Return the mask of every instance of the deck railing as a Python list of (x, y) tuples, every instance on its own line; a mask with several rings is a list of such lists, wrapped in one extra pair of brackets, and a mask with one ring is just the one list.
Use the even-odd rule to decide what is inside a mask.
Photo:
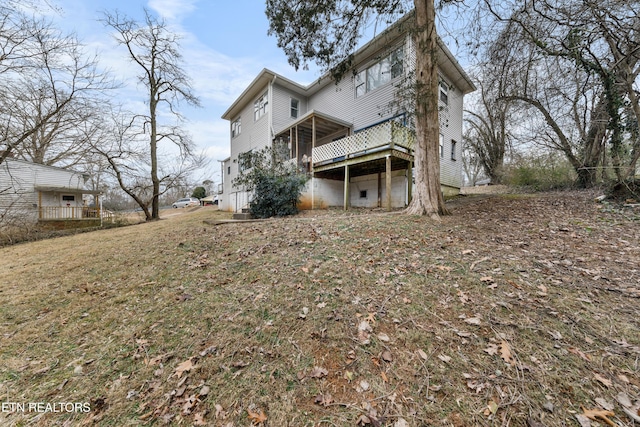
[(408, 128), (394, 121), (388, 121), (381, 124), (365, 129), (354, 134), (326, 144), (314, 147), (312, 156), (314, 164), (345, 160), (347, 158), (354, 157), (383, 149), (398, 149), (406, 152), (411, 153), (413, 149), (415, 138), (412, 131)]
[(74, 206), (62, 207), (46, 206), (38, 208), (38, 215), (39, 220), (85, 220), (96, 219), (111, 220), (113, 217), (113, 212), (106, 210), (100, 210), (99, 208), (85, 207), (72, 207)]

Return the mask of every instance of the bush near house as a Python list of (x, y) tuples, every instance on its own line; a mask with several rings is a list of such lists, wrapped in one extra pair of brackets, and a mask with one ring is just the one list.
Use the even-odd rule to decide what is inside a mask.
[(286, 157), (283, 152), (286, 147), (268, 147), (260, 151), (244, 153), (242, 160), (243, 169), (234, 181), (234, 186), (245, 186), (247, 191), (253, 192), (253, 198), (250, 204), (250, 211), (253, 216), (259, 218), (294, 215), (298, 212), (298, 205), (302, 192), (308, 180), (308, 176), (300, 171), (296, 164), (283, 161)]

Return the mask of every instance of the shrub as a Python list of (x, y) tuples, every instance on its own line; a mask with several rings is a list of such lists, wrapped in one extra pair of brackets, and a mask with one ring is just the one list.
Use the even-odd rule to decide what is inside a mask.
[(206, 189), (200, 185), (193, 190), (191, 197), (194, 197), (200, 199), (206, 197)]
[(536, 154), (531, 154), (520, 158), (505, 166), (504, 183), (511, 186), (526, 187), (538, 191), (543, 191), (573, 187), (576, 182), (576, 175), (574, 170), (566, 159), (557, 153)]
[(286, 161), (288, 156), (280, 150), (269, 147), (259, 151), (243, 153), (241, 160), (244, 167), (240, 174), (234, 181), (234, 186), (244, 186), (247, 191), (253, 192), (253, 198), (249, 205), (251, 214), (258, 218), (293, 215), (298, 213), (298, 204), (302, 191), (308, 180), (308, 176), (300, 171), (295, 163)]

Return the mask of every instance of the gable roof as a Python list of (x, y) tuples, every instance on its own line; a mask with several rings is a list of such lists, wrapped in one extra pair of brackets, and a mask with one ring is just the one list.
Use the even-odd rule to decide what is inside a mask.
[[(265, 68), (257, 76), (227, 110), (221, 118), (232, 121), (249, 102), (253, 102), (270, 82), (274, 82), (303, 96), (311, 96), (325, 86), (334, 81), (329, 70), (315, 81), (306, 86), (297, 83), (277, 73)], [(407, 33), (407, 29), (414, 17), (414, 13), (408, 13), (356, 51), (353, 55), (352, 64), (359, 64), (366, 61), (386, 46), (402, 37)], [(443, 70), (446, 76), (452, 84), (466, 94), (476, 90), (475, 85), (446, 46), (440, 37), (438, 37), (438, 45), (440, 49), (440, 56), (438, 60), (438, 67)]]

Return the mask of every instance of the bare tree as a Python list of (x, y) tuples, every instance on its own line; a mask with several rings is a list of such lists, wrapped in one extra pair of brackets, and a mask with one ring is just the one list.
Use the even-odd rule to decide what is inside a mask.
[(637, 122), (640, 112), (637, 94), (637, 78), (640, 73), (640, 36), (638, 30), (638, 1), (606, 0), (602, 1), (576, 0), (526, 2), (502, 2), (498, 4), (485, 0), (486, 4), (495, 17), (516, 27), (519, 44), (530, 53), (527, 72), (523, 74), (527, 79), (518, 91), (511, 93), (511, 99), (523, 101), (539, 111), (547, 125), (546, 140), (563, 151), (578, 173), (580, 183), (585, 186), (594, 185), (596, 168), (602, 164), (605, 143), (609, 143), (612, 166), (619, 182), (634, 173), (640, 152), (640, 142), (626, 123)]
[(163, 126), (158, 120), (160, 111), (166, 111), (174, 116), (179, 124), (183, 119), (177, 109), (181, 100), (192, 106), (199, 106), (199, 100), (192, 92), (189, 78), (180, 65), (182, 57), (179, 50), (179, 37), (169, 29), (165, 22), (154, 17), (146, 8), (144, 23), (139, 23), (117, 13), (105, 13), (104, 24), (114, 30), (117, 42), (126, 48), (129, 58), (139, 69), (138, 81), (147, 89), (146, 98), (148, 110), (145, 114), (136, 114), (131, 121), (139, 124), (139, 134), (148, 136), (148, 160), (151, 185), (151, 212), (147, 219), (159, 219), (159, 200), (163, 178), (160, 174), (158, 144), (164, 140), (172, 142), (185, 155), (192, 154), (192, 146), (190, 138), (178, 125)]
[[(108, 164), (103, 181), (115, 182), (137, 205), (144, 213), (147, 221), (154, 220), (152, 208), (154, 200), (159, 199), (163, 194), (173, 192), (175, 188), (183, 186), (193, 172), (206, 164), (205, 156), (183, 151), (179, 156), (172, 154), (165, 158), (158, 156), (156, 165), (158, 177), (157, 189), (149, 178), (151, 169), (150, 156), (150, 148), (147, 140), (139, 133), (137, 121), (132, 119), (134, 114), (113, 108), (110, 112), (105, 109), (98, 127), (98, 131), (89, 138), (92, 142), (92, 152)], [(112, 178), (107, 181), (106, 176)]]
[[(68, 128), (82, 119), (76, 116), (80, 105), (97, 96), (103, 91), (111, 87), (111, 83), (107, 75), (98, 72), (96, 59), (86, 56), (77, 38), (62, 33), (48, 21), (36, 19), (23, 12), (23, 7), (11, 1), (5, 1), (0, 6), (0, 96), (0, 163), (12, 154), (23, 154), (28, 158), (45, 163), (44, 147), (51, 148), (53, 129)], [(64, 153), (66, 149), (60, 149), (54, 157)], [(30, 151), (33, 155), (24, 154)]]

